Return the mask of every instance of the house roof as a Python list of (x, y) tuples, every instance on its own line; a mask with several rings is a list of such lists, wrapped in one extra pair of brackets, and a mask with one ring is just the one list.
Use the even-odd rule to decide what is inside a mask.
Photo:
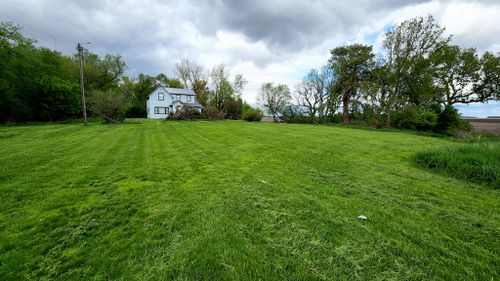
[(175, 94), (190, 95), (194, 96), (197, 95), (193, 92), (195, 91), (184, 89), (176, 88), (162, 87), (164, 89), (170, 94)]
[(165, 91), (170, 95), (175, 94), (188, 95), (193, 96), (197, 95), (193, 92), (195, 91), (185, 89), (175, 88), (165, 87), (159, 86), (159, 87), (149, 94), (148, 97), (159, 89), (161, 89)]

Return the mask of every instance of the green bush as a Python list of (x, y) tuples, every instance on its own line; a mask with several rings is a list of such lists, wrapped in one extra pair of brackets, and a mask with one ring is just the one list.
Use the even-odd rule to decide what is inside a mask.
[(243, 103), (241, 99), (238, 99), (228, 98), (225, 100), (224, 107), (225, 117), (228, 119), (238, 120), (242, 118), (244, 108), (243, 107)]
[(394, 112), (391, 121), (392, 122), (391, 126), (396, 128), (412, 130), (416, 130), (416, 122), (418, 113), (416, 108), (412, 107), (411, 108), (407, 108), (399, 110)]
[(245, 112), (243, 116), (243, 120), (249, 121), (250, 122), (257, 121), (261, 121), (261, 120), (263, 116), (257, 111), (247, 111), (249, 112)]
[(335, 124), (339, 124), (343, 122), (343, 117), (342, 113), (336, 113), (328, 116), (328, 122)]
[(402, 109), (394, 113), (392, 121), (392, 126), (398, 128), (403, 129), (425, 131), (432, 131), (436, 128), (438, 121), (438, 114), (433, 111), (428, 110), (418, 107), (415, 106), (404, 109)]
[(304, 113), (300, 106), (294, 105), (288, 105), (284, 107), (281, 118), (284, 122), (291, 123), (310, 123), (311, 120)]
[(445, 132), (451, 128), (457, 128), (460, 124), (461, 119), (457, 109), (455, 108), (451, 105), (447, 105), (439, 114), (437, 119), (437, 123), (436, 130), (439, 132)]
[(224, 114), (218, 110), (217, 109), (216, 107), (212, 106), (206, 106), (202, 111), (202, 113), (201, 114), (203, 119), (212, 120), (223, 120), (224, 118)]
[(184, 104), (178, 111), (169, 114), (166, 119), (169, 120), (190, 120), (201, 119), (201, 114), (198, 109), (192, 106)]
[(383, 109), (381, 106), (377, 105), (362, 105), (362, 120), (368, 125), (372, 127), (381, 128), (385, 126), (386, 124), (386, 114), (384, 114)]
[(80, 94), (78, 84), (73, 83), (55, 76), (51, 77), (49, 76), (45, 76), (40, 79), (39, 88), (38, 99), (33, 107), (38, 109), (34, 113), (35, 118), (38, 120), (48, 121), (61, 120), (72, 118), (79, 116), (81, 111), (80, 102)]
[(256, 111), (262, 115), (263, 115), (263, 113), (262, 109), (261, 109), (257, 107), (253, 107), (249, 104), (245, 102), (243, 104), (243, 112), (246, 113), (244, 112)]
[(135, 103), (135, 101), (127, 111), (126, 114), (127, 117), (132, 118), (145, 118), (147, 117), (147, 113), (144, 105), (143, 104)]
[(437, 124), (438, 116), (435, 112), (428, 111), (419, 114), (416, 116), (415, 125), (415, 126), (417, 130), (428, 131), (433, 131)]
[(418, 164), (427, 168), (453, 176), (457, 178), (483, 183), (498, 188), (500, 187), (500, 142), (484, 142), (480, 143), (471, 143), (430, 149), (421, 152), (416, 155), (415, 160)]
[(116, 90), (110, 90), (106, 91), (96, 91), (92, 92), (88, 100), (89, 102), (89, 107), (92, 113), (96, 114), (97, 116), (101, 118), (104, 123), (120, 123), (124, 121), (126, 116), (126, 113), (129, 107), (129, 104), (126, 95), (120, 91)]

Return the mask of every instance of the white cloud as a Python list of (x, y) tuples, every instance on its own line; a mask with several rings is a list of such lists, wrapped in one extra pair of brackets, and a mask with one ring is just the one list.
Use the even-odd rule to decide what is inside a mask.
[(388, 26), (416, 16), (431, 14), (454, 35), (454, 42), (464, 47), (477, 47), (479, 51), (489, 50), (500, 51), (500, 1), (456, 1), (452, 0), (418, 1), (407, 0), (341, 1), (320, 0), (310, 1), (274, 1), (270, 0), (238, 1), (221, 0), (215, 1), (165, 1), (153, 0), (143, 1), (91, 0), (87, 1), (69, 0), (5, 0), (0, 3), (0, 21), (10, 20), (24, 26), (27, 34), (39, 40), (41, 45), (54, 47), (67, 54), (73, 53), (77, 42), (93, 42), (89, 47), (93, 52), (121, 54), (129, 66), (129, 74), (134, 75), (139, 73), (156, 74), (160, 71), (172, 76), (175, 62), (185, 58), (201, 63), (207, 68), (223, 63), (229, 66), (233, 74), (242, 73), (249, 82), (242, 96), (249, 102), (255, 102), (257, 90), (263, 82), (272, 81), (288, 84), (291, 89), (312, 68), (318, 68), (326, 63), (332, 48), (352, 42), (363, 43), (374, 43), (375, 51), (380, 50), (384, 29)]
[(494, 50), (498, 50), (500, 34), (500, 1), (495, 5), (486, 5), (476, 2), (469, 3), (467, 2), (454, 2), (445, 6), (440, 19), (441, 24), (446, 27), (448, 32), (454, 35), (454, 42), (465, 47), (476, 47), (479, 51)]

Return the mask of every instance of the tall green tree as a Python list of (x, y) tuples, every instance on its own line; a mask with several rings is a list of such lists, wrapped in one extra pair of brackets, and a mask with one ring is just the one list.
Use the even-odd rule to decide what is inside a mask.
[(434, 70), (429, 58), (433, 53), (447, 45), (452, 37), (444, 35), (445, 29), (437, 24), (432, 16), (418, 17), (403, 22), (390, 30), (386, 33), (383, 43), (387, 73), (384, 75), (386, 79), (382, 89), (386, 92), (384, 103), (386, 104), (387, 125), (390, 125), (392, 112), (396, 107), (400, 107), (409, 104), (414, 104), (418, 105), (430, 100), (435, 99), (434, 93), (438, 92), (434, 87), (433, 78)]
[(325, 72), (321, 72), (315, 69), (311, 69), (308, 73), (298, 85), (296, 85), (296, 96), (298, 104), (303, 107), (308, 115), (312, 123), (316, 116), (321, 120), (326, 113), (327, 115), (327, 98), (328, 96), (327, 92), (328, 78)]
[(225, 117), (229, 119), (233, 119), (237, 120), (242, 118), (243, 113), (244, 109), (243, 100), (240, 98), (236, 96), (228, 96), (224, 102), (224, 111)]
[(160, 86), (174, 88), (179, 88), (184, 89), (185, 87), (181, 81), (177, 78), (170, 78), (165, 75), (166, 74), (161, 73), (156, 76), (156, 82), (157, 86)]
[(212, 86), (209, 97), (209, 102), (214, 106), (220, 111), (223, 112), (225, 107), (225, 101), (233, 99), (238, 99), (242, 90), (247, 83), (242, 74), (235, 75), (233, 81), (230, 81), (230, 70), (223, 63), (214, 67), (210, 73), (210, 78)]
[(52, 121), (67, 119), (79, 116), (80, 110), (80, 106), (79, 85), (68, 80), (61, 79), (57, 76), (45, 76), (40, 79), (39, 89), (36, 94), (37, 96), (37, 104), (31, 105), (35, 108), (34, 115), (35, 120)]
[(267, 112), (273, 116), (273, 120), (277, 123), (280, 114), (282, 114), (285, 108), (291, 101), (291, 94), (289, 89), (287, 85), (281, 84), (274, 85), (273, 81), (263, 84), (259, 90), (258, 101), (263, 105)]
[(196, 96), (196, 101), (201, 105), (204, 107), (208, 105), (208, 102), (210, 91), (208, 87), (208, 81), (204, 80), (199, 79), (201, 80), (196, 80), (194, 84), (193, 85), (193, 91), (195, 92)]
[(446, 45), (435, 52), (432, 57), (436, 70), (436, 81), (439, 88), (443, 93), (439, 101), (446, 105), (452, 105), (458, 103), (466, 103), (481, 102), (485, 101), (483, 95), (476, 93), (473, 86), (480, 78), (481, 63), (474, 49), (462, 49), (458, 46), (454, 45)]
[(353, 100), (357, 99), (363, 84), (367, 83), (372, 68), (374, 64), (374, 55), (372, 51), (372, 47), (360, 44), (353, 44), (353, 45), (338, 47), (331, 51), (331, 57), (329, 61), (330, 65), (336, 75), (335, 91), (339, 92), (342, 96), (343, 116), (343, 123), (348, 124), (350, 121), (349, 114), (349, 110)]
[(33, 41), (21, 35), (21, 28), (9, 22), (1, 23), (0, 24), (0, 122), (22, 120), (31, 117), (31, 109), (27, 101), (29, 100), (26, 91), (32, 83), (29, 79), (31, 59), (30, 54), (34, 49)]
[(210, 98), (211, 102), (219, 111), (223, 111), (223, 104), (226, 94), (232, 94), (232, 88), (228, 80), (230, 75), (229, 70), (223, 63), (214, 67), (213, 68), (210, 73), (210, 77), (213, 88), (211, 92), (211, 96)]
[(180, 80), (183, 85), (183, 88), (190, 89), (194, 90), (195, 84), (197, 81), (206, 80), (206, 74), (205, 70), (203, 66), (191, 61), (187, 59), (182, 59), (181, 61), (175, 64), (175, 71), (177, 76)]
[(500, 100), (500, 53), (494, 54), (490, 52), (485, 52), (481, 59), (480, 80), (474, 85), (474, 89), (476, 93), (480, 96), (483, 101), (494, 100)]
[(391, 125), (391, 119), (392, 111), (410, 104), (419, 105), (436, 99), (436, 96), (440, 94), (439, 90), (434, 87), (434, 69), (432, 64), (429, 59), (432, 54), (447, 45), (451, 38), (444, 35), (445, 29), (438, 25), (432, 16), (418, 17), (403, 22), (393, 28), (386, 33), (383, 45), (385, 56), (385, 80), (382, 91), (386, 93), (384, 103), (386, 105), (387, 125)]
[(34, 46), (34, 41), (24, 37), (21, 33), (21, 28), (11, 23), (0, 23), (0, 122), (11, 121), (38, 121), (59, 120), (74, 117), (78, 114), (79, 106), (78, 102), (79, 96), (77, 84), (72, 81), (72, 72), (69, 59), (54, 51), (44, 48), (38, 48)]
[(88, 101), (90, 110), (97, 116), (101, 118), (104, 123), (120, 123), (125, 120), (126, 114), (130, 105), (130, 102), (124, 92), (119, 89), (115, 88), (104, 91), (98, 90), (94, 90), (89, 97)]
[[(87, 49), (84, 49), (83, 54), (84, 84), (89, 91), (98, 90), (104, 90), (117, 88), (124, 75), (127, 66), (120, 55), (115, 55), (107, 54), (103, 57), (91, 52)], [(74, 55), (73, 59), (74, 69), (74, 77), (77, 78), (79, 74), (78, 62), (78, 55)]]
[[(146, 117), (146, 101), (148, 97), (160, 84), (159, 80), (155, 77), (147, 75), (141, 73), (135, 78), (123, 77), (122, 82), (120, 85), (120, 90), (125, 96), (129, 102), (129, 105), (126, 112), (127, 117), (137, 117), (142, 118)], [(104, 92), (102, 91), (97, 93)]]

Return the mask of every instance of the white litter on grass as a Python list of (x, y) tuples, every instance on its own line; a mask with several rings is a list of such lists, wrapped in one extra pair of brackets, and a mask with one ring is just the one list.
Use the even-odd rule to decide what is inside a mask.
[(260, 180), (260, 182), (264, 184), (268, 184), (268, 182), (264, 180)]
[(369, 218), (365, 217), (367, 216), (361, 215), (357, 217), (358, 219), (362, 220), (366, 220)]

